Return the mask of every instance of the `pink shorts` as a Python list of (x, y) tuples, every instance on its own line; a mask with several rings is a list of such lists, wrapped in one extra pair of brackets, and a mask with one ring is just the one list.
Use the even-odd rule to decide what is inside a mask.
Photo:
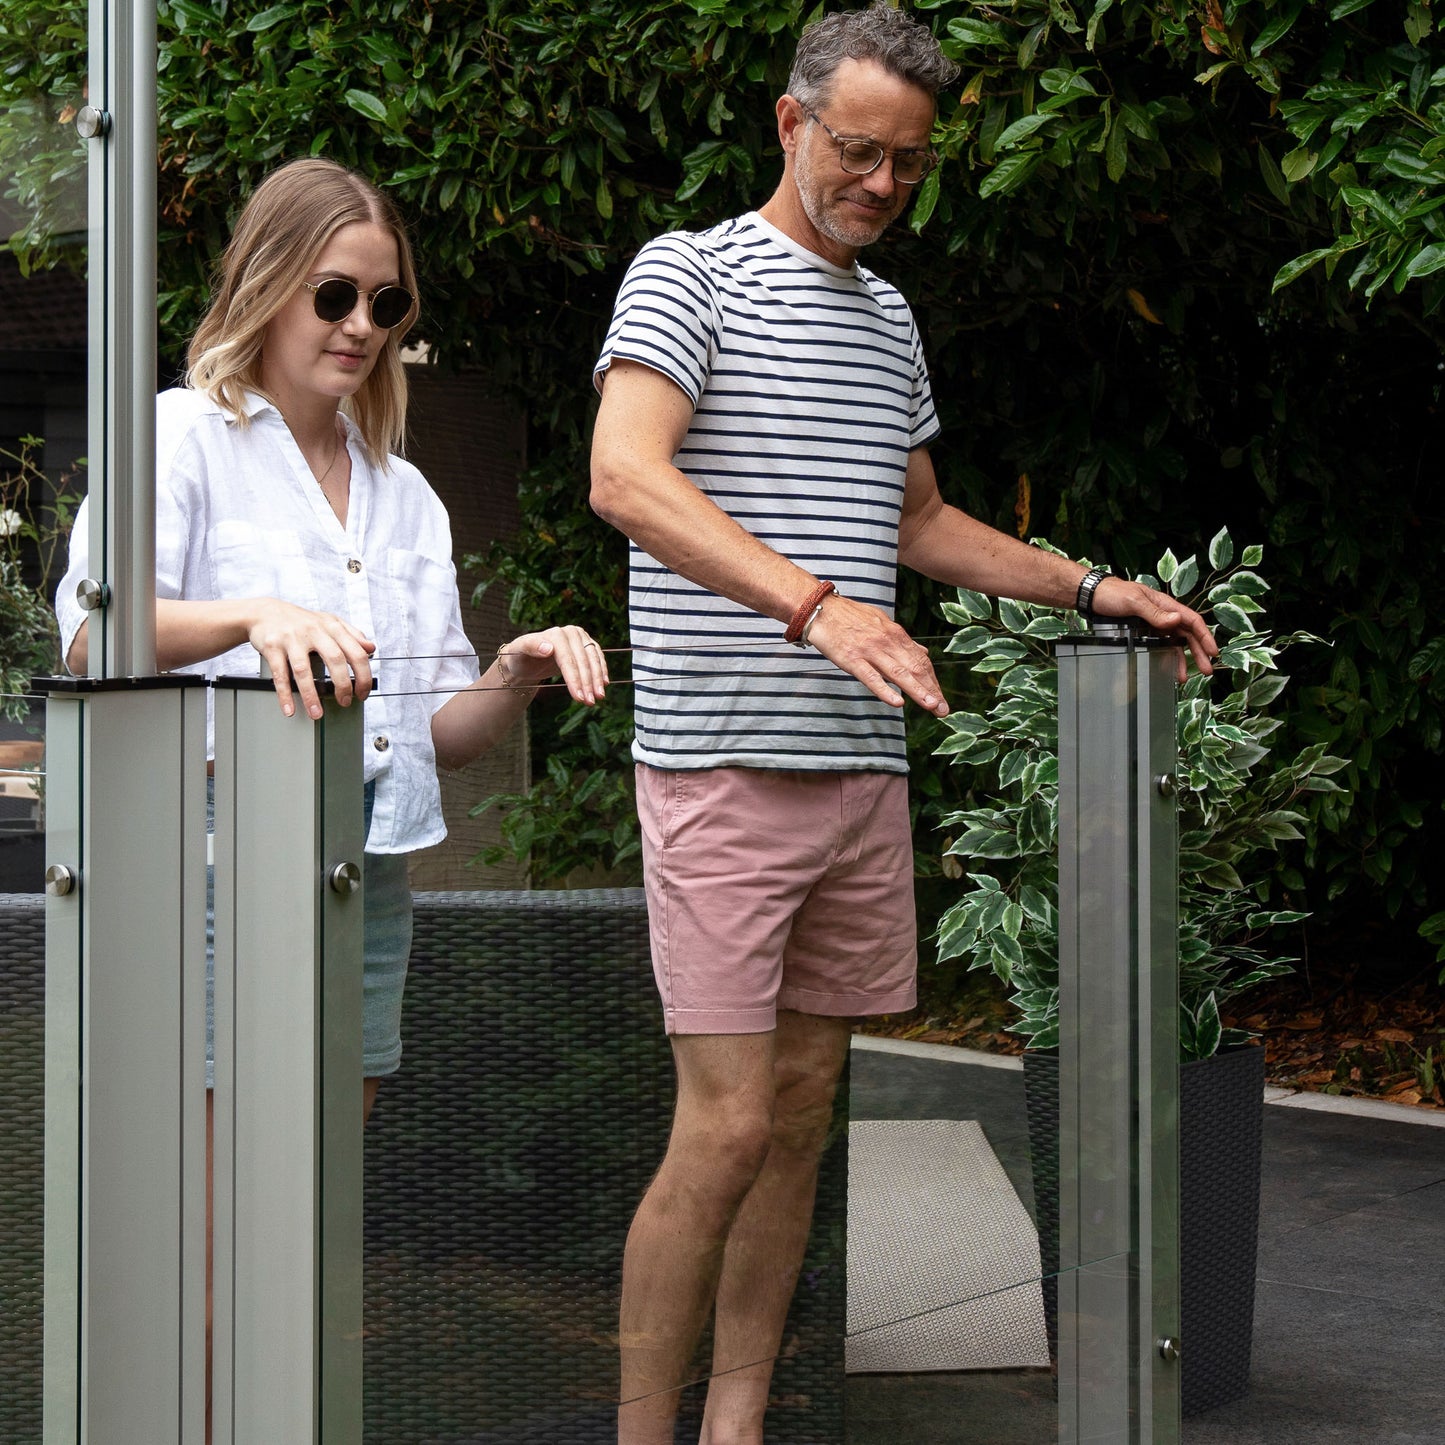
[(669, 1034), (766, 1032), (775, 1027), (778, 1008), (832, 1017), (892, 1013), (915, 1005), (917, 959), (912, 846), (905, 775), (879, 772), (818, 772), (739, 768), (673, 772), (637, 765), (637, 789), (654, 969)]

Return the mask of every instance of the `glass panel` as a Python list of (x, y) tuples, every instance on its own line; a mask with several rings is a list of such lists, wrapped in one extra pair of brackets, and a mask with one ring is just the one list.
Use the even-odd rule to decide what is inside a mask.
[(0, 1440), (40, 1439), (43, 1210), (45, 997), (43, 876), (44, 704), (14, 693), (0, 695), (0, 1300)]
[[(602, 1442), (611, 1434), (617, 1388), (616, 1300), (622, 1252), (632, 1213), (664, 1151), (673, 1100), (673, 1068), (651, 982), (644, 910), (638, 891), (603, 890), (562, 894), (437, 894), (419, 898), (402, 1073), (384, 1083), (366, 1138), (366, 1441)], [(891, 1049), (860, 1039), (834, 1141), (851, 1120), (852, 1178), (841, 1146), (825, 1158), (811, 1242), (773, 1378), (768, 1440), (781, 1445), (925, 1439), (938, 1421), (942, 1439), (1053, 1440), (1058, 1427), (1051, 1339), (1056, 1306), (1058, 1110), (1027, 1106), (1023, 1070), (959, 1051)], [(80, 79), (55, 76), (36, 86), (27, 126), (0, 118), (0, 147), (19, 157), (0, 220), (34, 270), (26, 276), (13, 254), (0, 255), (0, 281), (10, 302), (0, 319), (0, 437), (6, 474), (31, 478), (25, 504), (35, 529), (16, 554), (23, 584), (40, 594), (55, 580), (45, 550), (65, 509), (54, 488), (75, 475), (85, 435), (84, 152), (63, 118), (81, 102)], [(0, 1295), (0, 1439), (38, 1437), (42, 956), (20, 924), (37, 912), (38, 860), (2, 878), (0, 937)], [(0, 734), (0, 848), (23, 836), (39, 852), (44, 820), (25, 772), (35, 764), (36, 721), (17, 716)], [(683, 1400), (678, 1438), (696, 1439), (704, 1388)], [(692, 1373), (705, 1385), (710, 1359), (705, 1338)]]
[(1054, 1440), (1058, 1426), (1056, 1388), (1058, 1205), (1058, 1086), (1051, 1060), (1029, 1060), (1027, 1086), (1023, 1061), (970, 1050), (856, 1036), (850, 1066), (852, 1164), (849, 1193), (847, 1438), (851, 1445), (887, 1440), (940, 1438), (945, 1421), (970, 1421), (968, 1440)]
[[(373, 1445), (396, 1440), (602, 1442), (614, 1432), (617, 1384), (617, 1298), (623, 1249), (634, 1211), (666, 1149), (675, 1079), (651, 974), (644, 897), (634, 890), (419, 895), (406, 1002), (404, 1068), (382, 1085), (366, 1141), (366, 1439)], [(835, 1122), (835, 1147), (824, 1160), (811, 1240), (771, 1384), (767, 1439), (782, 1445), (867, 1439), (869, 1414), (900, 1417), (912, 1399), (922, 1421), (935, 1401), (1015, 1402), (1000, 1418), (1045, 1440), (1058, 1432), (1049, 1324), (1058, 1291), (1041, 1277), (1035, 1186), (1044, 1197), (1046, 1247), (1057, 1261), (1057, 1082), (1043, 1081), (1032, 1145), (1021, 1064), (962, 1051), (855, 1039), (849, 1095)], [(680, 1403), (677, 1439), (697, 1440), (713, 1356), (705, 1332)], [(852, 1179), (840, 1143), (846, 1118), (852, 1117)], [(872, 1218), (872, 1260), (844, 1256), (867, 1243), (863, 1219)], [(860, 1433), (844, 1435), (856, 1401)], [(931, 1166), (904, 1178), (908, 1162)]]
[(0, 1303), (0, 1440), (21, 1442), (41, 1439), (45, 989), (43, 878), (45, 851), (44, 702), (28, 697), (30, 677), (56, 669), (51, 600), (65, 565), (68, 522), (84, 486), (87, 419), (86, 154), (72, 122), (84, 99), (86, 55), (84, 6), (43, 18), (35, 10), (33, 25), (53, 25), (49, 43), (37, 46), (25, 28), (0, 35), (0, 434)]
[[(1441, 1313), (1439, 1284), (1445, 1268), (1445, 1129), (1433, 1125), (1438, 1116), (1402, 1108), (1345, 1113), (1327, 1096), (1301, 1094), (1265, 1108), (1257, 1269), (1252, 1298), (1253, 1339), (1245, 1330), (1241, 1351), (1220, 1352), (1241, 1333), (1229, 1314), (1238, 1304), (1212, 1288), (1214, 1272), (1203, 1261), (1191, 1279), (1186, 1248), (1185, 1336), (1209, 1331), (1214, 1344), (1207, 1378), (1192, 1380), (1186, 1339), (1184, 1440), (1190, 1445), (1316, 1440), (1425, 1441), (1438, 1438), (1445, 1413), (1438, 1359)], [(1215, 1240), (1210, 1247), (1241, 1249)], [(1254, 1255), (1254, 1239), (1241, 1246)]]
[[(431, 895), (418, 896), (402, 1072), (383, 1083), (367, 1134), (367, 1441), (408, 1440), (601, 1441), (615, 1414), (618, 1275), (629, 1222), (666, 1145), (674, 1081), (648, 965), (645, 912), (639, 890)], [(965, 1051), (858, 1038), (851, 1056), (852, 1179), (837, 1148), (825, 1158), (811, 1243), (772, 1383), (768, 1441), (841, 1441), (844, 1420), (916, 1408), (924, 1419), (933, 1401), (1010, 1402), (1044, 1439), (1056, 1429), (1048, 1318), (1056, 1291), (1041, 1279), (1033, 1212), (1057, 1159), (1056, 1122), (1045, 1110), (1031, 1147), (1021, 1066)], [(684, 1392), (677, 1438), (695, 1440), (712, 1357), (705, 1338), (689, 1375), (701, 1384)], [(902, 1177), (908, 1159), (931, 1166)]]
[(0, 893), (37, 893), (42, 885), (44, 846), (44, 702), (24, 693), (0, 692)]

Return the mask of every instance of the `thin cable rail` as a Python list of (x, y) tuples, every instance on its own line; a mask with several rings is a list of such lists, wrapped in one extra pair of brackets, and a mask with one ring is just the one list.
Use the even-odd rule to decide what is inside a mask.
[[(1128, 1257), (1123, 1254), (1115, 1254), (1067, 1270), (1063, 1269), (1049, 1274), (1040, 1273), (951, 1301), (938, 1304), (859, 1328), (845, 1331), (844, 1340), (859, 1339), (873, 1332), (923, 1320), (932, 1316), (1024, 1288), (1040, 1285), (1044, 1280), (1059, 1279), (1070, 1273), (1081, 1273)], [(710, 1371), (678, 1385), (619, 1400), (618, 1404), (628, 1404), (704, 1384), (712, 1379), (795, 1357), (780, 1352), (721, 1371)]]
[[(752, 650), (746, 642), (636, 648), (629, 646), (599, 649), (605, 654), (619, 656), (640, 652), (699, 657), (714, 652), (754, 657), (754, 666), (732, 670), (710, 668), (706, 671), (647, 672), (640, 676), (608, 678), (608, 688), (690, 681), (699, 679), (720, 680), (765, 676), (771, 679), (786, 680), (848, 677), (847, 672), (820, 655), (813, 666), (798, 666), (800, 660), (790, 652)], [(467, 691), (486, 693), (516, 690), (507, 684), (482, 685), (479, 679), (469, 684), (437, 688), (388, 690), (379, 682), (372, 688), (375, 695), (385, 697), (453, 696)], [(475, 652), (462, 653), (374, 655), (369, 661), (376, 664), (441, 660), (481, 661)], [(973, 658), (944, 651), (929, 651), (932, 665), (973, 665)], [(563, 679), (524, 685), (537, 692), (565, 691), (568, 685)], [(43, 701), (47, 694), (41, 690), (28, 693), (0, 693), (0, 700)], [(951, 633), (914, 638), (920, 645), (951, 641)], [(504, 657), (524, 655), (503, 649), (497, 655)], [(770, 663), (786, 663), (790, 666), (765, 666)], [(207, 686), (214, 687), (214, 680), (207, 679)]]
[[(777, 650), (778, 657), (794, 657), (798, 650), (794, 644), (780, 643), (776, 636), (770, 634), (753, 640), (741, 638), (713, 643), (661, 644), (639, 647), (631, 645), (599, 648), (605, 655), (621, 655), (642, 651), (652, 653), (676, 653), (705, 655), (710, 652), (744, 652), (751, 654), (767, 648), (788, 648), (788, 651)], [(467, 660), (477, 654), (469, 653), (374, 655), (371, 661)], [(937, 634), (913, 638), (919, 645), (948, 642), (954, 634)], [(501, 651), (504, 656), (519, 655), (507, 651), (504, 645)]]

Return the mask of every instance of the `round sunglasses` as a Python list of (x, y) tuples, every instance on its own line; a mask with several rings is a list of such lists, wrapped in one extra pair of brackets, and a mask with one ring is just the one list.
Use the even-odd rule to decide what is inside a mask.
[(415, 301), (410, 292), (398, 285), (389, 285), (368, 293), (362, 293), (352, 281), (334, 277), (319, 283), (300, 283), (312, 292), (315, 313), (318, 318), (332, 324), (344, 321), (352, 314), (362, 294), (367, 296), (372, 324), (379, 329), (388, 330), (400, 324), (410, 314)]

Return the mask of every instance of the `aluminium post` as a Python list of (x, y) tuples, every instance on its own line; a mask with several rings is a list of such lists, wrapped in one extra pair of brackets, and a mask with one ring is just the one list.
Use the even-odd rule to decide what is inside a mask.
[(324, 717), (315, 723), (301, 709), (286, 719), (268, 678), (220, 678), (215, 684), (215, 1035), (213, 1445), (361, 1445), (362, 1234), (362, 864), (363, 860), (362, 707), (337, 705), (329, 683), (317, 684), (324, 697)]
[(1172, 1445), (1180, 1438), (1178, 1071), (1177, 824), (1174, 800), (1176, 651), (1131, 620), (1059, 641), (1060, 1226), (1059, 1333), (1059, 1439), (1067, 1445), (1098, 1439)]
[(105, 677), (143, 676), (155, 672), (155, 398), (157, 379), (157, 21), (154, 0), (90, 0), (90, 92), (76, 124), (89, 143), (89, 198), (88, 483), (91, 497), (89, 547), (93, 581), (88, 673)]
[(47, 992), (45, 1334), (43, 1433), (46, 1445), (107, 1445), (113, 1441), (190, 1445), (203, 1433), (205, 1224), (203, 1027), (205, 705), (195, 679), (155, 678), (154, 559), (154, 396), (156, 377), (156, 7), (144, 0), (91, 0), (89, 93), (75, 125), (89, 144), (89, 468), (92, 576), (84, 586), (89, 677), (48, 683)]
[(94, 1445), (143, 1440), (148, 1445), (191, 1445), (203, 1434), (205, 1258), (204, 897), (206, 704), (203, 679), (181, 676), (131, 679), (59, 678), (38, 681), (47, 689), (45, 1211), (43, 1437), (46, 1445)]

